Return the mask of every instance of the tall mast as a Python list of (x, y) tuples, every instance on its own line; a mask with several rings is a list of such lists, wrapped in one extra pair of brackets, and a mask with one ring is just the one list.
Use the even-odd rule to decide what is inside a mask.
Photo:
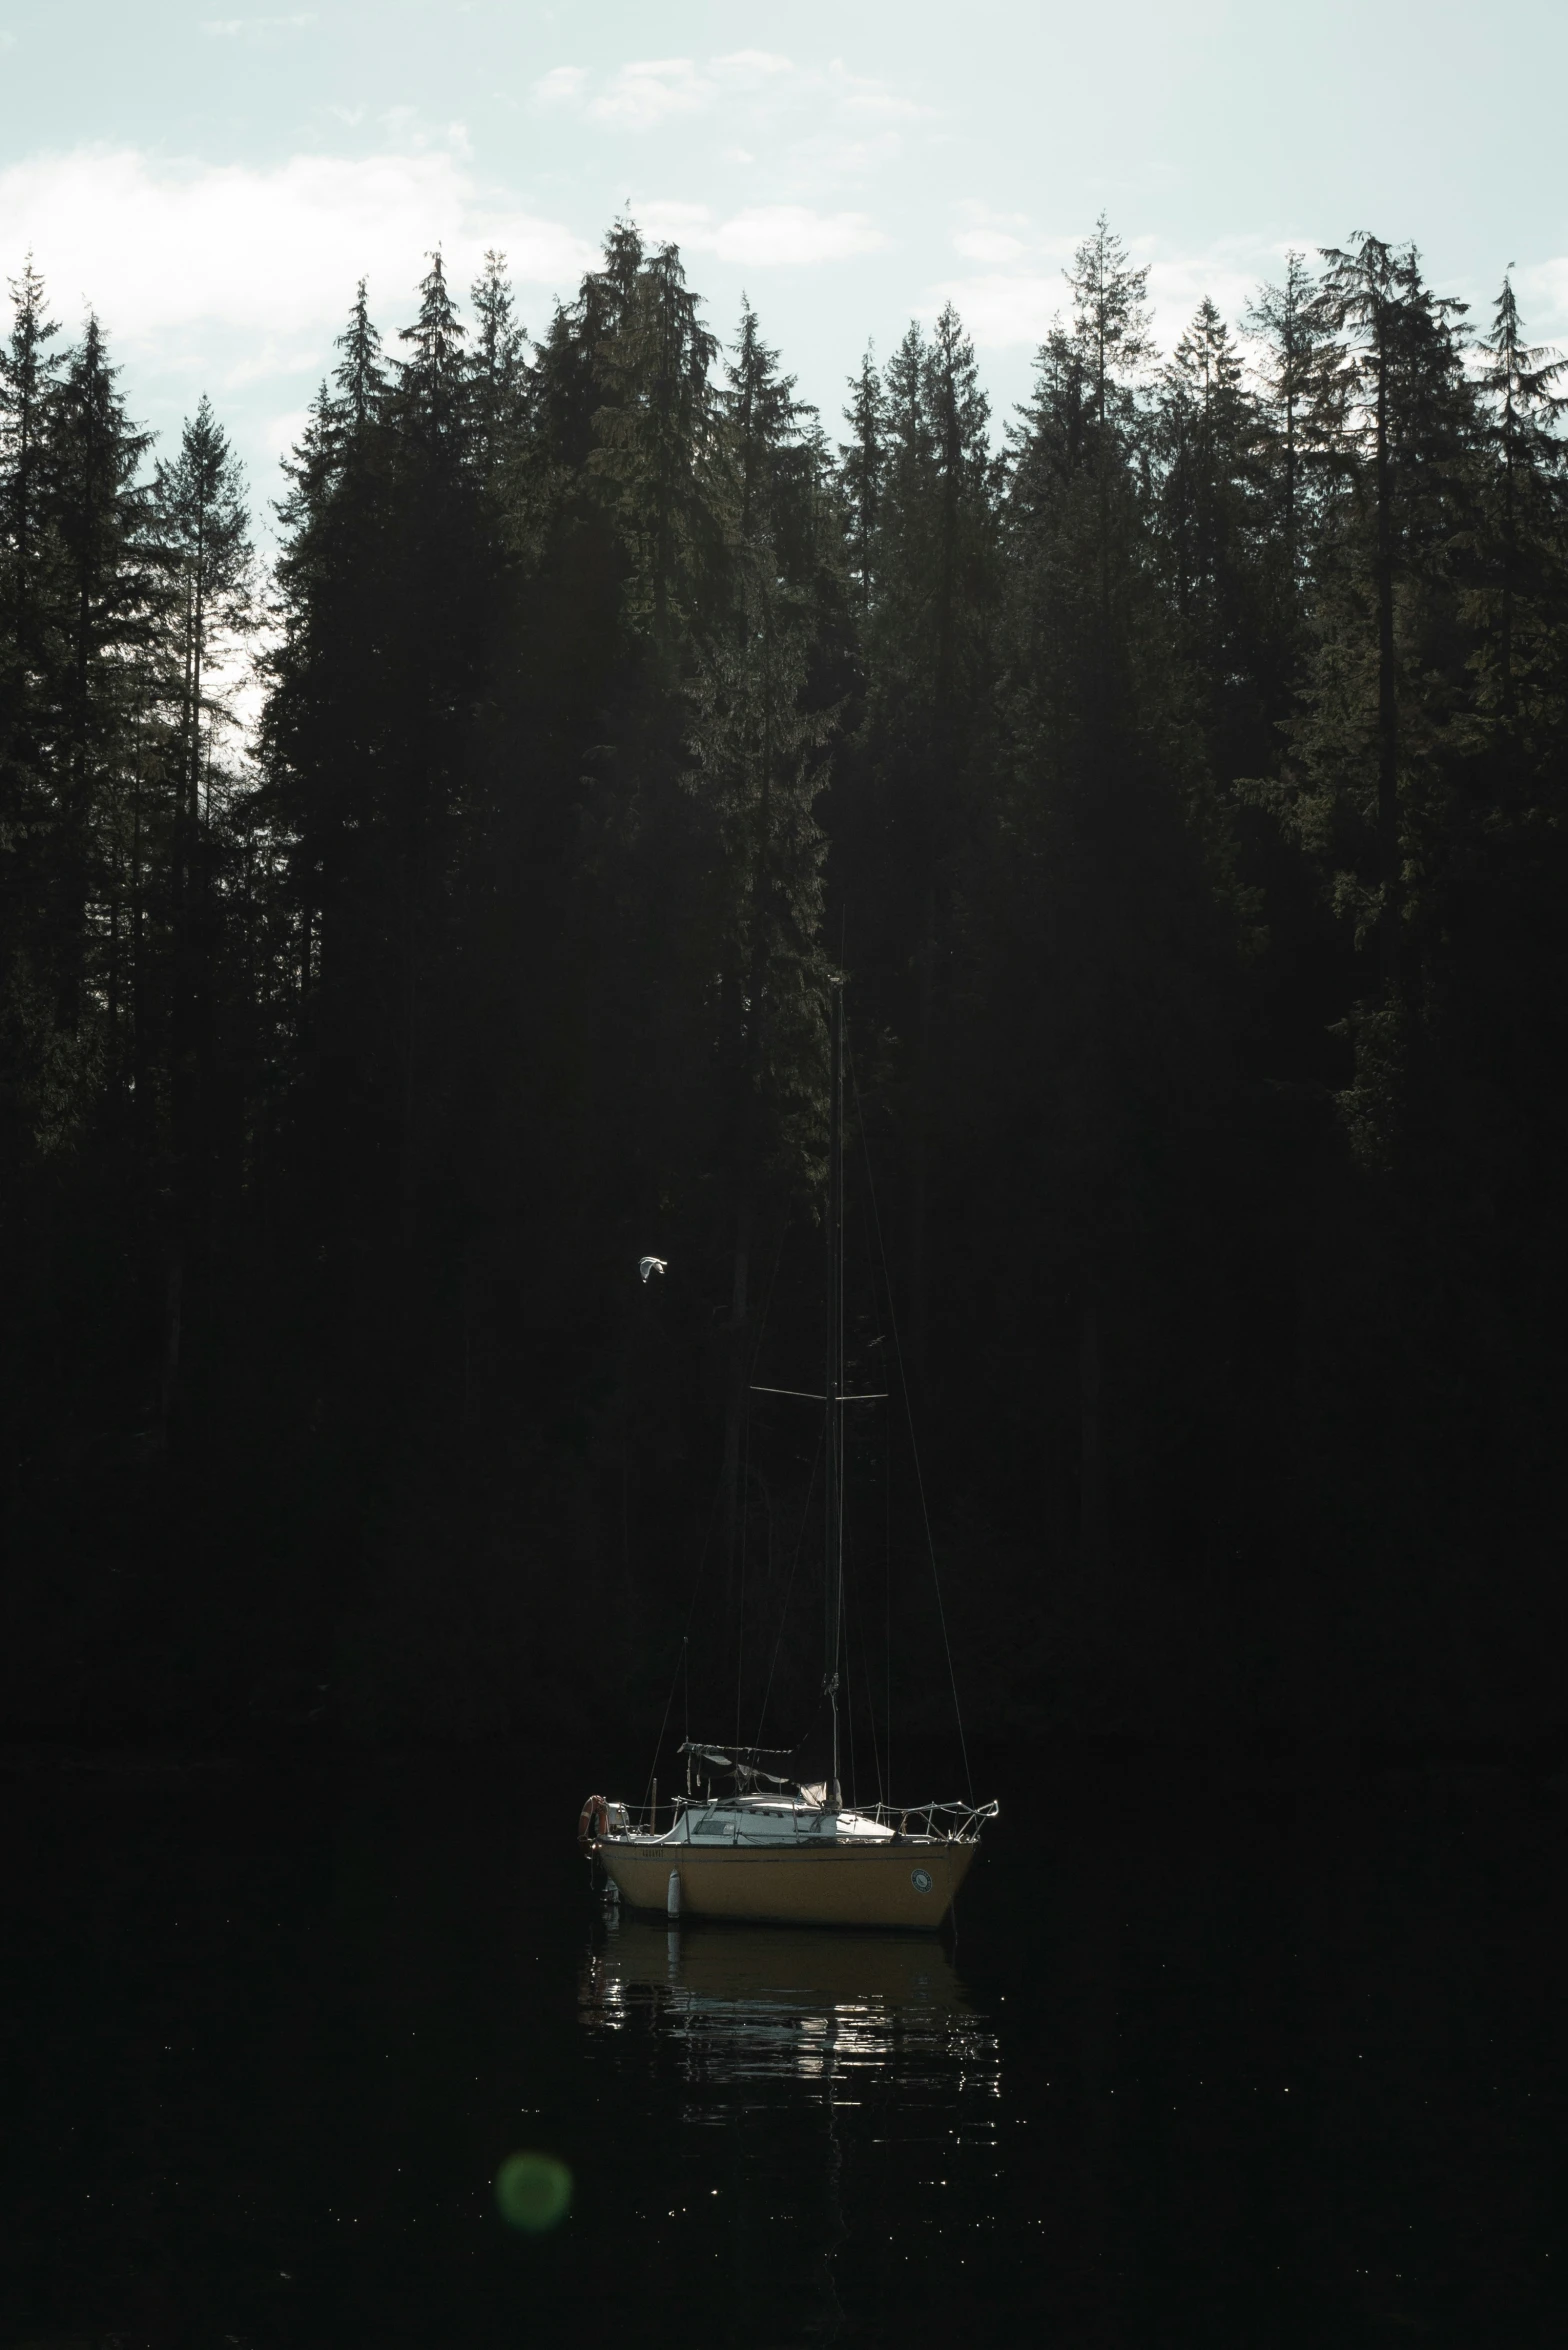
[(827, 1793), (828, 1807), (836, 1811), (841, 1805), (838, 1696), (843, 1604), (843, 1458), (844, 1413), (841, 1405), (844, 1365), (843, 1175), (843, 982), (838, 977), (829, 982), (830, 1032), (830, 1118), (827, 1232), (828, 1254), (828, 1307), (825, 1380), (826, 1539), (825, 1543), (826, 1629), (824, 1687), (830, 1701), (832, 1730), (832, 1769)]

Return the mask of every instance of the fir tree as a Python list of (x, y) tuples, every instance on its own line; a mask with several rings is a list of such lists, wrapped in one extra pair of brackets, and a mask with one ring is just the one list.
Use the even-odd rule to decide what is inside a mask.
[(1263, 409), (1272, 431), (1276, 454), (1272, 498), (1289, 609), (1295, 611), (1315, 511), (1313, 483), (1334, 445), (1338, 428), (1337, 350), (1317, 284), (1300, 252), (1289, 252), (1283, 285), (1265, 285), (1247, 309), (1245, 325), (1265, 343), (1262, 373)]
[[(1548, 347), (1527, 343), (1510, 279), (1506, 277), (1495, 306), (1492, 332), (1481, 343), (1480, 387), (1488, 406), (1486, 441), (1494, 460), (1482, 538), (1483, 634), (1495, 651), (1496, 707), (1503, 728), (1512, 732), (1519, 713), (1519, 621), (1544, 591), (1561, 593), (1560, 547), (1565, 485), (1563, 442), (1555, 428), (1568, 400), (1556, 387), (1568, 371), (1568, 363)], [(1552, 632), (1529, 632), (1532, 652), (1538, 662)]]
[(850, 379), (851, 402), (845, 416), (851, 431), (850, 442), (839, 445), (840, 474), (850, 515), (851, 568), (857, 591), (861, 624), (868, 620), (875, 591), (875, 549), (880, 526), (883, 465), (883, 390), (869, 346), (858, 375)]
[(1179, 615), (1208, 707), (1211, 741), (1219, 742), (1229, 684), (1253, 666), (1251, 638), (1260, 585), (1259, 436), (1255, 407), (1244, 386), (1241, 359), (1215, 306), (1206, 298), (1162, 374), (1158, 415), (1162, 536)]
[(1134, 385), (1154, 352), (1147, 301), (1149, 268), (1134, 269), (1128, 266), (1127, 249), (1102, 212), (1091, 236), (1080, 244), (1066, 276), (1072, 298), (1074, 340), (1085, 364), (1093, 419), (1101, 432), (1125, 429), (1134, 412)]
[(222, 692), (213, 691), (214, 672), (226, 655), (231, 662), (252, 621), (253, 559), (243, 471), (205, 396), (184, 428), (177, 457), (157, 469), (154, 492), (157, 526), (172, 577), (171, 620), (180, 682), (172, 876), (174, 951), (170, 1032), (171, 1110), (183, 1244), (204, 1249), (210, 1242), (216, 1135), (216, 1057), (214, 967), (218, 955), (213, 790), (219, 769), (217, 733), (231, 718)]
[(1455, 525), (1451, 501), (1468, 420), (1454, 323), (1465, 305), (1429, 293), (1413, 249), (1398, 250), (1366, 233), (1344, 250), (1326, 250), (1322, 301), (1333, 329), (1350, 338), (1345, 361), (1349, 430), (1375, 632), (1375, 797), (1371, 812), (1377, 874), (1360, 885), (1370, 893), (1385, 978), (1392, 982), (1399, 963), (1402, 897), (1400, 661), (1396, 627), (1396, 596), (1401, 577), (1430, 576)]
[(529, 386), (526, 335), (516, 316), (514, 294), (506, 273), (506, 255), (493, 249), (486, 252), (484, 270), (470, 292), (477, 329), (472, 357), (476, 461), (489, 470), (516, 452), (523, 435)]
[[(210, 813), (211, 724), (223, 714), (210, 695), (210, 674), (220, 647), (229, 648), (248, 631), (253, 616), (253, 557), (244, 473), (205, 395), (192, 419), (187, 420), (176, 460), (157, 469), (155, 495), (159, 531), (175, 573), (182, 684), (183, 812), (192, 837)], [(205, 769), (208, 787), (204, 806), (202, 788)]]
[(48, 461), (50, 424), (62, 360), (47, 348), (59, 329), (46, 313), (44, 287), (29, 258), (20, 279), (11, 281), (13, 316), (9, 339), (0, 352), (0, 993), (6, 1040), (4, 1060), (13, 1073), (0, 1148), (8, 1165), (24, 1159), (43, 1103), (36, 1089), (51, 1053), (50, 956), (44, 912), (58, 776), (53, 762), (60, 692), (59, 582), (50, 574), (57, 547), (49, 528)]
[(388, 382), (380, 335), (368, 313), (367, 280), (360, 278), (348, 326), (336, 340), (336, 347), (343, 355), (333, 375), (340, 399), (342, 424), (350, 433), (361, 436), (380, 413)]
[(67, 358), (59, 388), (49, 453), (49, 526), (58, 546), (58, 737), (50, 819), (55, 972), (61, 1021), (72, 1034), (85, 1041), (94, 961), (97, 819), (131, 764), (136, 728), (150, 696), (147, 658), (154, 643), (160, 591), (149, 538), (150, 503), (139, 476), (150, 438), (130, 425), (96, 317), (89, 315), (82, 342)]

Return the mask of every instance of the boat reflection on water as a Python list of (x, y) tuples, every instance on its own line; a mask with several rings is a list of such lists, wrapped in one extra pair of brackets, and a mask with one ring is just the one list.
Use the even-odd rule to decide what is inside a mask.
[[(670, 2184), (648, 2213), (664, 2227), (639, 2234), (640, 2200), (624, 2241), (649, 2271), (668, 2261), (667, 2292), (695, 2315), (709, 2290), (705, 2321), (715, 2341), (776, 2346), (837, 2341), (847, 2327), (857, 2341), (914, 2343), (908, 2295), (924, 2296), (909, 2250), (912, 2211), (961, 2255), (977, 2248), (996, 2162), (1001, 2073), (996, 2031), (972, 2003), (948, 1952), (936, 1938), (702, 1921), (670, 1929), (611, 1909), (581, 1961), (579, 2014), (592, 2054), (618, 2073), (617, 2098), (677, 2121), (662, 2132), (659, 2177)], [(891, 2335), (882, 2330), (901, 2295), (906, 2312)]]
[(830, 2087), (835, 2103), (858, 2102), (873, 2083), (896, 2084), (902, 2095), (925, 2086), (941, 2098), (997, 2095), (999, 2088), (996, 2036), (971, 2004), (947, 1951), (939, 1941), (823, 1929), (705, 1925), (667, 1930), (638, 1918), (618, 1921), (613, 1908), (603, 1939), (584, 1955), (580, 1986), (580, 2018), (591, 2032), (652, 2031), (677, 2053), (687, 2080), (717, 2083), (791, 2079)]

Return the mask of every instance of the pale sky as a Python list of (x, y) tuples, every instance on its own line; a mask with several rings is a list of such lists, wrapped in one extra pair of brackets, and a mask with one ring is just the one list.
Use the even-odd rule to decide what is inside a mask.
[(881, 352), (950, 296), (972, 331), (999, 412), (1026, 394), (1032, 350), (1063, 300), (1060, 267), (1101, 208), (1152, 272), (1158, 324), (1169, 343), (1205, 291), (1232, 317), (1292, 244), (1309, 249), (1363, 228), (1421, 245), (1438, 286), (1486, 306), (1510, 262), (1532, 330), (1568, 340), (1568, 186), (1560, 119), (1568, 72), (1568, 0), (1325, 0), (1136, 0), (1096, 11), (1079, 0), (802, 0), (787, 10), (736, 0), (612, 0), (548, 7), (507, 0), (331, 0), (224, 16), (225, 0), (0, 0), (0, 272), (14, 274), (30, 245), (68, 330), (91, 300), (111, 333), (134, 414), (167, 434), (208, 390), (267, 499), (362, 273), (387, 340), (408, 320), (424, 252), (438, 242), (465, 287), (487, 245), (508, 251), (525, 321), (540, 330), (620, 209), (681, 246), (714, 328), (728, 338), (744, 289), (836, 439), (844, 381), (871, 336)]

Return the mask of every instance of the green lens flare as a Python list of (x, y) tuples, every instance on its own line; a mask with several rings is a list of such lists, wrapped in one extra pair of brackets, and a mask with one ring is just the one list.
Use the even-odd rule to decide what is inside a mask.
[(569, 2167), (553, 2156), (536, 2152), (515, 2152), (501, 2164), (496, 2180), (496, 2201), (503, 2218), (513, 2227), (530, 2234), (542, 2233), (556, 2226), (567, 2213), (574, 2185)]

